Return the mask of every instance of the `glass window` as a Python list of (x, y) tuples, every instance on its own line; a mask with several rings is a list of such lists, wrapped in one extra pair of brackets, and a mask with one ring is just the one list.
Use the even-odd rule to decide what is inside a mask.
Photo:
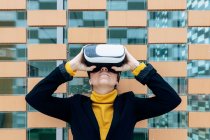
[(188, 131), (188, 140), (209, 140), (210, 138), (210, 129), (208, 128), (204, 129), (206, 128), (197, 128), (199, 129), (193, 128), (189, 128)]
[(85, 77), (86, 78), (78, 78), (74, 77), (72, 81), (68, 82), (68, 88), (69, 94), (89, 94), (91, 92), (91, 88), (89, 82), (89, 78)]
[(4, 44), (6, 45), (0, 45), (0, 61), (3, 60), (26, 60), (26, 45), (24, 44), (20, 44), (8, 45)]
[(106, 12), (104, 11), (73, 11), (69, 12), (69, 26), (72, 27), (105, 27), (106, 25)]
[(26, 25), (26, 12), (22, 11), (0, 11), (0, 27), (4, 27), (2, 26), (9, 27), (7, 26), (12, 27), (25, 27)]
[(136, 128), (134, 129), (133, 140), (148, 140), (148, 133), (147, 129), (143, 128)]
[(197, 111), (202, 112), (200, 111), (205, 112), (209, 112), (210, 110), (210, 95), (188, 95), (188, 111)]
[(147, 0), (108, 0), (107, 3), (107, 9), (110, 10), (145, 10), (147, 8), (146, 1)]
[(28, 65), (29, 71), (29, 77), (45, 77), (57, 67), (57, 62), (55, 61), (30, 61)]
[(57, 9), (57, 0), (29, 0), (28, 5), (29, 8), (28, 9), (32, 10), (36, 10), (41, 9), (39, 10), (44, 9)]
[(147, 32), (145, 28), (109, 28), (108, 31), (108, 43), (112, 43), (115, 44), (113, 43), (124, 44), (146, 44), (147, 40)]
[(189, 61), (189, 63), (187, 65), (188, 77), (199, 77), (197, 78), (202, 77), (206, 77), (204, 78), (210, 77), (210, 70), (209, 72), (210, 68), (210, 61), (208, 60), (191, 60), (193, 61)]
[(149, 27), (185, 27), (186, 25), (186, 12), (184, 11), (157, 11), (153, 12), (154, 11), (150, 12), (149, 13), (148, 19)]
[(209, 38), (210, 34), (210, 28), (208, 27), (191, 27), (193, 28), (188, 28), (188, 43), (195, 44), (210, 44), (210, 36)]
[(188, 54), (188, 49), (186, 45), (187, 44), (152, 44), (150, 45), (149, 46), (148, 55), (148, 59), (151, 61), (174, 61), (187, 60)]
[(55, 44), (60, 43), (57, 40), (57, 36), (60, 37), (57, 35), (59, 27), (34, 27), (30, 27), (28, 30), (28, 43), (35, 44), (40, 44), (38, 43), (47, 44)]
[(0, 112), (0, 128), (25, 128), (26, 126), (26, 113), (24, 112)]
[(157, 117), (151, 118), (149, 120), (149, 127), (152, 128), (187, 128), (188, 124), (188, 117), (187, 112), (171, 112), (167, 113), (163, 115)]
[(81, 51), (82, 47), (86, 45), (87, 44), (69, 44), (68, 49), (68, 53), (69, 51), (68, 55), (68, 59), (71, 60), (72, 59)]
[(56, 129), (46, 128), (42, 129), (28, 129), (27, 134), (28, 132), (28, 140), (56, 140)]
[(26, 79), (24, 78), (0, 78), (0, 95), (7, 94), (11, 95), (12, 93), (12, 95), (15, 94), (13, 95), (18, 94), (26, 94)]
[(192, 10), (210, 10), (210, 1), (208, 0), (187, 0), (187, 9)]

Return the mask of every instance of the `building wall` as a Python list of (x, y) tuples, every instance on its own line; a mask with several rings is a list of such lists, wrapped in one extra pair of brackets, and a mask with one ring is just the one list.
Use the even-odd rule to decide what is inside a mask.
[[(178, 93), (182, 99), (182, 103), (173, 111), (158, 117), (138, 122), (134, 131), (134, 140), (210, 140), (210, 70), (210, 4), (210, 0), (205, 0), (201, 1), (197, 0), (106, 0), (31, 0), (0, 0), (0, 140), (72, 140), (72, 136), (69, 125), (61, 121), (42, 114), (26, 104), (24, 97), (33, 87), (36, 83), (46, 76), (57, 66), (64, 60), (70, 60), (77, 55), (83, 45), (91, 43), (103, 43), (124, 44), (137, 60), (150, 62), (164, 78)], [(73, 81), (60, 85), (53, 96), (64, 98), (73, 94), (84, 93), (90, 92), (90, 88), (86, 72), (78, 72)], [(130, 90), (133, 90), (137, 96), (146, 98), (153, 95), (149, 89), (135, 81), (134, 77), (131, 72), (122, 72), (119, 89), (119, 93)]]

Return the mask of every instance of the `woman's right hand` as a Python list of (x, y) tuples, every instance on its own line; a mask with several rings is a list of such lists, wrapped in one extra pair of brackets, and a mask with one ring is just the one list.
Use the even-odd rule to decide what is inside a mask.
[(73, 59), (68, 61), (70, 64), (72, 70), (75, 71), (79, 70), (80, 71), (91, 71), (97, 66), (93, 66), (87, 67), (85, 63), (84, 65), (83, 58), (84, 60), (83, 55), (83, 47), (80, 52), (78, 53), (80, 54), (76, 54), (78, 55), (73, 58)]

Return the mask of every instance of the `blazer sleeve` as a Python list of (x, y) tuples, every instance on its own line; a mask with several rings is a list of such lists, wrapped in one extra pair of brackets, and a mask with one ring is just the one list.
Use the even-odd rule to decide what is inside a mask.
[(136, 76), (135, 75), (135, 79), (141, 83), (141, 84), (146, 85), (152, 91), (155, 96), (150, 98), (139, 98), (135, 96), (133, 96), (134, 104), (134, 108), (137, 121), (149, 118), (158, 116), (168, 112), (172, 110), (178, 106), (181, 102), (181, 99), (173, 88), (158, 74), (156, 70), (150, 63), (146, 63), (146, 67)]
[(72, 80), (73, 78), (72, 76), (68, 74), (65, 68), (65, 65), (66, 61), (63, 62), (63, 63), (58, 66), (50, 73), (36, 85), (33, 88), (25, 97), (26, 102), (34, 108), (39, 111), (47, 115), (60, 119), (64, 121), (68, 121), (70, 118), (70, 112), (71, 112), (70, 108), (72, 101), (73, 99), (74, 101), (74, 96), (66, 98), (62, 98), (54, 97), (52, 95), (58, 87), (60, 85), (65, 82)]

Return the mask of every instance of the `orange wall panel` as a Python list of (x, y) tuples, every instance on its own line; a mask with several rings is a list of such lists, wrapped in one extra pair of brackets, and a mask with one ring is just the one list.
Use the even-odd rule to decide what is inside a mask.
[(181, 43), (186, 43), (187, 41), (187, 29), (185, 28), (148, 28), (148, 43), (176, 43), (174, 44)]
[(26, 0), (0, 0), (0, 10), (22, 10), (26, 9)]
[(65, 44), (36, 44), (34, 45), (29, 45), (27, 51), (28, 49), (28, 60), (63, 60), (67, 59), (67, 49)]
[(126, 49), (127, 47), (128, 52), (129, 52), (138, 60), (147, 60), (147, 46), (145, 45), (125, 45)]
[(188, 13), (188, 26), (210, 26), (210, 11), (208, 10), (189, 10)]
[(171, 129), (149, 129), (149, 140), (187, 140), (187, 129), (173, 129), (169, 128)]
[(185, 0), (148, 0), (148, 10), (185, 10), (187, 7), (187, 1)]
[(188, 93), (191, 94), (210, 94), (210, 85), (209, 87), (210, 83), (210, 79), (208, 78), (189, 78), (188, 81)]
[(188, 59), (191, 60), (210, 60), (210, 45), (208, 44), (190, 44), (189, 46)]
[(29, 10), (27, 11), (28, 19), (28, 25), (31, 26), (66, 26), (67, 21), (65, 20), (67, 20), (66, 15), (66, 11), (64, 10)]
[(68, 42), (71, 43), (105, 43), (107, 42), (106, 29), (104, 28), (69, 28), (68, 31)]
[[(108, 18), (109, 18), (108, 20), (109, 26), (116, 27), (145, 27), (147, 24), (147, 12), (145, 11), (111, 11), (107, 14), (109, 14)], [(142, 18), (137, 18), (137, 17), (141, 17)]]
[[(30, 92), (35, 85), (44, 78), (28, 78), (27, 91)], [(67, 92), (66, 85), (67, 87), (67, 83), (65, 83), (61, 84), (56, 90), (55, 93), (66, 93)]]
[(52, 117), (46, 115), (39, 112), (28, 112), (28, 118), (27, 120), (28, 128), (52, 128), (56, 127), (61, 128), (66, 127), (66, 123), (63, 121), (59, 119)]
[(189, 112), (189, 127), (192, 128), (210, 128), (210, 112)]
[(186, 77), (187, 75), (187, 62), (183, 61), (184, 62), (180, 61), (178, 62), (150, 62), (150, 64), (152, 64), (157, 71), (161, 76), (168, 77)]
[(0, 139), (3, 140), (26, 140), (26, 135), (27, 137), (26, 133), (26, 129), (16, 129), (12, 128), (14, 129), (10, 129), (6, 128), (8, 129), (2, 129), (1, 127), (0, 132)]
[(0, 96), (0, 111), (26, 111), (26, 107), (25, 96)]
[(0, 77), (26, 77), (26, 71), (27, 67), (26, 66), (26, 62), (0, 62)]
[(17, 27), (18, 28), (14, 27), (6, 27), (2, 28), (1, 26), (0, 31), (0, 43), (4, 44), (9, 43), (13, 43), (17, 44), (21, 43), (25, 43), (27, 42), (26, 39), (26, 30), (25, 28)]
[(68, 9), (73, 10), (84, 10), (82, 11), (87, 10), (105, 10), (106, 8), (106, 0), (69, 0), (68, 3)]

